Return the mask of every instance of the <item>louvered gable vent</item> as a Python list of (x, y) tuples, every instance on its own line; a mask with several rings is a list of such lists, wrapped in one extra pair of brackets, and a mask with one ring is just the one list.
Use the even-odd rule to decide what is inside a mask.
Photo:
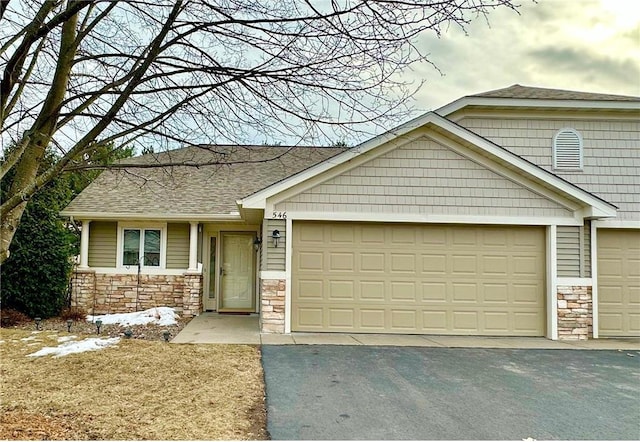
[(583, 166), (582, 155), (582, 139), (579, 133), (573, 129), (561, 129), (555, 136), (553, 142), (553, 165), (554, 169), (569, 170), (581, 170)]

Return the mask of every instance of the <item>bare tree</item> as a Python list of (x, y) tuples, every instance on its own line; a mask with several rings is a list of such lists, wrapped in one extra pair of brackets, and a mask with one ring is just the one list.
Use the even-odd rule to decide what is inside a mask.
[[(420, 34), (429, 31), (438, 34), (449, 25), (464, 27), (473, 19), (485, 16), (491, 9), (502, 6), (516, 9), (511, 0), (424, 0), (420, 1), (304, 0), (257, 1), (253, 0), (131, 0), (126, 2), (89, 0), (2, 0), (0, 10), (0, 134), (3, 147), (18, 146), (3, 156), (0, 177), (15, 168), (9, 193), (5, 195), (1, 207), (1, 259), (3, 263), (27, 200), (56, 175), (69, 168), (81, 168), (83, 155), (96, 143), (137, 144), (164, 148), (176, 145), (211, 143), (238, 143), (275, 134), (296, 135), (301, 142), (335, 135), (327, 130), (335, 126), (369, 122), (398, 115), (412, 91), (402, 80), (401, 71), (415, 62), (430, 62), (415, 42)], [(60, 151), (60, 160), (42, 173), (37, 170), (46, 149), (53, 146)]]

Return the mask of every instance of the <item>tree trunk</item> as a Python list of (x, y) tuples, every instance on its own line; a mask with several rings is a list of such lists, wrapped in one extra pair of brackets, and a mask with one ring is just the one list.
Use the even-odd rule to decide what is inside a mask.
[(0, 252), (0, 265), (9, 257), (9, 248), (14, 235), (20, 222), (20, 219), (26, 207), (26, 202), (20, 204), (15, 208), (3, 215), (1, 222), (0, 233), (1, 237)]

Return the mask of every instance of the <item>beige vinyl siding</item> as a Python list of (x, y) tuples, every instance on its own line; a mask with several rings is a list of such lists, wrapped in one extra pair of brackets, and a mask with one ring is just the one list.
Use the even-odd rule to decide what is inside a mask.
[[(272, 271), (285, 271), (285, 254), (286, 248), (285, 244), (286, 238), (286, 220), (280, 220), (268, 219), (264, 221), (266, 226), (266, 236), (263, 237), (261, 259), (261, 270)], [(275, 248), (272, 237), (272, 231), (278, 229), (281, 235), (278, 246)]]
[(580, 226), (557, 226), (557, 272), (559, 277), (580, 277)]
[(88, 263), (90, 267), (103, 267), (116, 268), (117, 246), (117, 222), (92, 221), (89, 225), (90, 232), (89, 239), (89, 246)]
[(167, 246), (166, 267), (170, 269), (187, 269), (189, 265), (189, 243), (190, 225), (187, 223), (169, 223), (167, 226)]
[[(640, 220), (640, 132), (640, 113), (632, 117), (614, 119), (616, 115), (604, 114), (598, 117), (581, 117), (576, 115), (571, 119), (567, 114), (554, 118), (547, 114), (519, 112), (513, 111), (508, 114), (467, 116), (460, 119), (457, 123), (540, 166), (550, 171), (619, 207), (618, 218), (624, 220)], [(552, 144), (554, 136), (560, 128), (573, 128), (579, 132), (583, 140), (583, 171), (552, 171)]]
[(583, 277), (591, 277), (592, 273), (591, 266), (592, 268), (591, 259), (591, 221), (586, 220), (583, 229), (583, 260), (584, 264), (583, 269)]
[(439, 143), (424, 137), (396, 149), (277, 204), (276, 211), (350, 212), (462, 215), (509, 216), (525, 216), (536, 217), (543, 216), (566, 217), (572, 214), (566, 208), (470, 160)]
[(591, 277), (591, 244), (590, 223), (588, 220), (584, 226), (557, 226), (557, 273), (559, 277)]

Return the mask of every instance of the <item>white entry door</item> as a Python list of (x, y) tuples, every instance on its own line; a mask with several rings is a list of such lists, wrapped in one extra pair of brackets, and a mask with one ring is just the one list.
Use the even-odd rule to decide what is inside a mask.
[(255, 277), (255, 259), (253, 245), (255, 235), (251, 233), (222, 233), (222, 255), (220, 271), (221, 281), (220, 280), (221, 293), (219, 311), (225, 312), (236, 311), (251, 311), (255, 309), (254, 297)]

